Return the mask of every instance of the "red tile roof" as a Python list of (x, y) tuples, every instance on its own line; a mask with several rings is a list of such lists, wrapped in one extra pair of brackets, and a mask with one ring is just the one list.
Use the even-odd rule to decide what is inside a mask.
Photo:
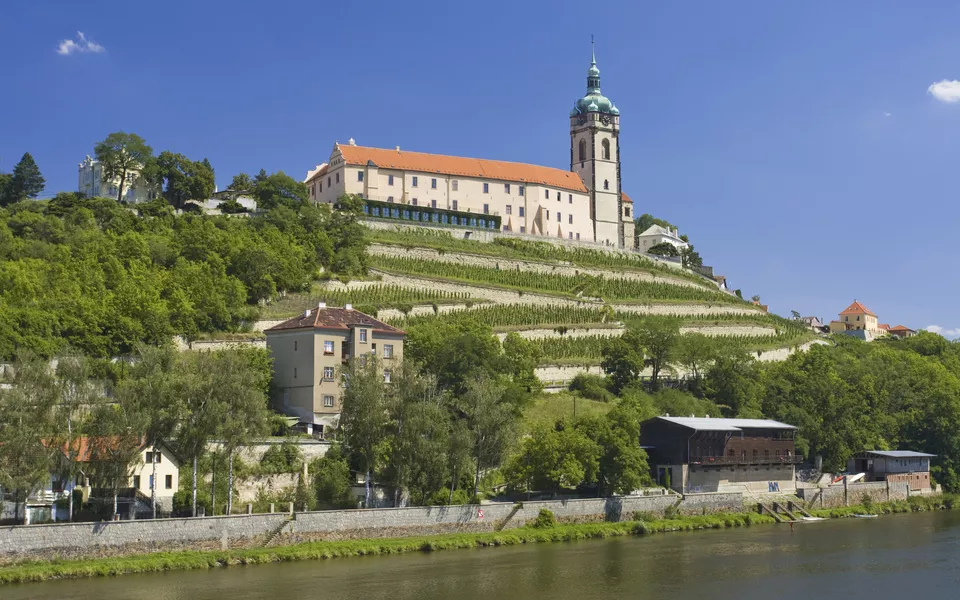
[(896, 325), (898, 326), (891, 327), (890, 326), (889, 331), (905, 332), (914, 332), (914, 330), (902, 325)]
[(862, 304), (855, 300), (849, 307), (840, 313), (840, 315), (857, 314), (864, 314), (876, 317), (877, 315), (871, 311)]
[(625, 203), (633, 204), (633, 200), (624, 192), (622, 194), (621, 192), (622, 200)]
[(889, 330), (890, 328), (889, 324), (878, 324), (878, 329), (885, 330)]
[(298, 329), (312, 328), (332, 330), (347, 330), (352, 326), (366, 326), (376, 332), (405, 335), (403, 331), (356, 310), (344, 308), (325, 307), (311, 309), (308, 316), (303, 313), (268, 329), (264, 332)]
[[(491, 179), (514, 182), (543, 185), (583, 193), (588, 191), (577, 173), (548, 167), (520, 163), (415, 152), (337, 144), (346, 164), (357, 166), (367, 165), (369, 161), (381, 168)], [(319, 171), (314, 177), (323, 174)]]

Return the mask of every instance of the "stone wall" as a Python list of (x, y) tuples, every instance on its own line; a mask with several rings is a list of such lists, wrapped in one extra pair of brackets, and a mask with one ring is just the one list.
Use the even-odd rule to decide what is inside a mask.
[(632, 496), (591, 499), (561, 500), (435, 507), (304, 512), (293, 515), (283, 513), (196, 518), (0, 527), (0, 563), (32, 557), (81, 556), (102, 556), (124, 552), (149, 552), (163, 549), (248, 547), (262, 545), (275, 538), (282, 543), (316, 539), (341, 539), (404, 536), (463, 531), (479, 532), (520, 527), (535, 519), (541, 509), (551, 510), (559, 522), (628, 521), (638, 512), (663, 515), (669, 506), (676, 506), (682, 514), (702, 514), (742, 510), (742, 494), (695, 494), (682, 498), (676, 495)]
[(895, 501), (908, 499), (910, 494), (909, 483), (866, 482), (849, 484), (846, 488), (842, 485), (835, 485), (819, 488), (799, 488), (796, 493), (810, 508), (835, 508), (862, 503), (865, 497), (869, 496), (873, 502)]

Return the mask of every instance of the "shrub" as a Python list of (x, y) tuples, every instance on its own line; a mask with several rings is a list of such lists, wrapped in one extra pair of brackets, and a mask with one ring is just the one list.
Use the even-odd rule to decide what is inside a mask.
[(542, 529), (552, 528), (556, 526), (556, 521), (554, 513), (548, 509), (542, 508), (539, 512), (536, 518), (531, 525), (533, 528)]
[(303, 462), (303, 454), (299, 447), (294, 443), (285, 441), (278, 445), (271, 446), (263, 455), (260, 461), (259, 468), (260, 472), (267, 474), (294, 473), (299, 471)]
[(611, 400), (615, 397), (611, 392), (606, 389), (606, 377), (600, 375), (596, 375), (585, 373), (578, 373), (574, 378), (569, 385), (569, 390), (579, 392), (581, 396), (588, 399), (606, 402)]

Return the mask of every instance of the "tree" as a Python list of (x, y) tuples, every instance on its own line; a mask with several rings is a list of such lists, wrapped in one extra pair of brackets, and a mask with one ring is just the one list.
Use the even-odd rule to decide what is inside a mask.
[(542, 353), (539, 347), (529, 340), (522, 338), (517, 332), (510, 332), (502, 342), (503, 354), (508, 372), (517, 387), (531, 393), (539, 392), (542, 388), (542, 382), (536, 377), (535, 370), (539, 365), (542, 357)]
[(756, 360), (742, 352), (718, 353), (709, 368), (703, 382), (706, 397), (718, 405), (726, 417), (754, 418), (762, 416), (761, 409), (761, 399), (763, 392), (760, 367)]
[(667, 242), (662, 242), (650, 247), (646, 253), (654, 255), (676, 257), (680, 255), (680, 253), (674, 245)]
[(584, 484), (594, 483), (598, 471), (601, 452), (599, 445), (570, 423), (560, 421), (552, 428), (539, 424), (520, 444), (519, 452), (512, 456), (504, 468), (504, 474), (513, 489), (538, 490), (551, 490), (572, 489)]
[(215, 187), (214, 172), (212, 167), (207, 159), (197, 162), (189, 159), (181, 154), (177, 154), (164, 150), (156, 159), (156, 171), (155, 175), (157, 183), (164, 185), (164, 195), (170, 204), (178, 208), (183, 208), (187, 200), (204, 200), (210, 197)]
[(651, 390), (659, 389), (659, 377), (662, 371), (668, 368), (677, 344), (680, 335), (678, 322), (674, 319), (665, 317), (648, 317), (640, 322), (637, 326), (629, 328), (623, 337), (626, 342), (641, 350), (651, 365)]
[(233, 177), (228, 189), (232, 194), (234, 198), (242, 194), (251, 192), (254, 188), (254, 181), (247, 173), (239, 173)]
[(137, 413), (135, 407), (125, 402), (119, 402), (113, 405), (104, 404), (95, 409), (90, 422), (88, 440), (87, 474), (99, 489), (110, 492), (113, 501), (112, 514), (116, 515), (118, 511), (118, 498), (120, 489), (129, 487), (134, 469), (139, 463), (143, 446), (142, 433), (144, 426), (142, 416)]
[(342, 410), (340, 422), (344, 444), (351, 454), (357, 457), (361, 468), (365, 474), (365, 507), (371, 507), (373, 477), (389, 435), (389, 417), (386, 385), (376, 357), (371, 355), (353, 358), (347, 368), (342, 374), (343, 385)]
[(622, 337), (610, 339), (603, 348), (601, 366), (609, 378), (612, 393), (618, 394), (628, 385), (639, 378), (644, 368), (644, 363), (642, 351)]
[(475, 467), (474, 488), (474, 496), (478, 495), (481, 470), (498, 466), (501, 462), (514, 438), (516, 415), (512, 406), (504, 401), (504, 387), (496, 382), (481, 376), (468, 382), (465, 391), (457, 400), (457, 407), (466, 420), (471, 437), (472, 455)]
[[(259, 210), (269, 210), (282, 205), (296, 210), (308, 201), (309, 193), (307, 186), (303, 183), (292, 178), (281, 171), (270, 175), (269, 176), (262, 169), (254, 181), (253, 194), (257, 201)], [(242, 179), (239, 183), (246, 183)]]
[(636, 218), (635, 221), (636, 226), (635, 229), (638, 235), (642, 233), (654, 225), (658, 225), (671, 230), (677, 228), (672, 224), (665, 220), (656, 218), (649, 214), (645, 213)]
[(97, 159), (101, 164), (104, 179), (108, 181), (119, 181), (117, 196), (117, 202), (121, 202), (132, 171), (139, 171), (147, 167), (152, 157), (153, 151), (138, 134), (119, 132), (110, 134), (95, 146), (95, 154)]
[[(43, 482), (48, 481), (54, 464), (53, 457), (59, 454), (59, 449), (50, 440), (53, 429), (53, 410), (57, 399), (55, 385), (47, 362), (29, 353), (20, 353), (14, 367), (14, 375), (10, 388), (0, 388), (0, 488), (13, 492), (16, 520), (26, 519), (26, 499), (39, 488)], [(25, 511), (20, 512), (21, 505)]]
[(716, 345), (713, 339), (701, 333), (688, 333), (679, 337), (677, 341), (674, 358), (677, 363), (684, 367), (691, 376), (693, 381), (693, 392), (699, 394), (702, 380), (705, 371), (716, 356)]
[(18, 200), (12, 186), (12, 174), (0, 173), (0, 207), (3, 207), (12, 204)]
[(802, 320), (802, 316), (799, 312), (795, 310), (791, 310), (791, 315), (793, 320), (798, 321)]
[(761, 298), (760, 295), (756, 294), (752, 296), (751, 299), (754, 303), (759, 303)]
[(31, 154), (27, 152), (22, 157), (14, 169), (10, 183), (10, 190), (15, 198), (14, 202), (23, 198), (36, 198), (43, 190), (45, 186), (45, 181), (38, 167)]
[(595, 443), (599, 449), (596, 478), (599, 495), (628, 494), (651, 482), (646, 452), (639, 446), (640, 423), (644, 416), (639, 403), (626, 398), (617, 403), (614, 409), (601, 418), (586, 419), (576, 425), (584, 435)]
[(366, 247), (368, 243), (367, 239), (366, 228), (360, 221), (363, 215), (364, 200), (360, 197), (355, 195), (343, 195), (338, 200), (330, 217), (327, 229), (328, 235), (333, 242), (333, 255), (330, 267), (334, 272), (350, 275), (365, 274), (367, 269)]
[(694, 250), (693, 244), (689, 244), (681, 250), (680, 255), (682, 262), (682, 266), (687, 269), (695, 270), (700, 268), (703, 264), (702, 258), (699, 253)]
[(351, 490), (350, 470), (347, 461), (339, 444), (334, 444), (325, 455), (313, 461), (310, 466), (310, 471), (313, 475), (313, 482), (317, 503), (321, 509), (335, 509), (350, 508), (354, 506)]

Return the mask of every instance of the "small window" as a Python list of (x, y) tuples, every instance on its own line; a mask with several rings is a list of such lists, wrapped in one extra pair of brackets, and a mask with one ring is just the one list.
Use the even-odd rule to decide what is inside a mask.
[(294, 350), (295, 352), (298, 351), (298, 342), (296, 341), (294, 341)]
[(487, 183), (483, 183), (483, 193), (489, 193), (489, 184)]
[(525, 215), (525, 208), (524, 206), (520, 206), (519, 209), (519, 213), (518, 213), (520, 217), (524, 217)]
[(609, 188), (609, 184), (608, 180), (604, 180), (603, 186), (604, 190), (608, 190)]
[(602, 142), (602, 156), (604, 160), (610, 160), (610, 143), (608, 139), (604, 139)]
[(546, 220), (549, 220), (550, 216), (549, 210), (545, 210), (545, 216)]
[(334, 396), (332, 395), (323, 395), (323, 406), (326, 407), (333, 407), (334, 405)]
[(511, 215), (512, 213), (512, 205), (506, 205), (505, 209), (506, 213), (504, 214)]
[(520, 226), (519, 231), (521, 233), (525, 233), (525, 226)]
[(357, 178), (358, 182), (363, 182), (364, 180), (364, 175), (363, 171), (358, 171), (357, 175), (359, 176)]
[(431, 181), (431, 189), (436, 189), (437, 187), (437, 180), (436, 178), (432, 178)]
[(392, 175), (388, 175), (388, 185), (390, 186), (394, 185), (394, 176)]
[(586, 157), (586, 145), (585, 140), (581, 139), (578, 145), (578, 153), (579, 161), (584, 161)]
[(504, 185), (504, 192), (508, 194), (509, 194), (511, 190), (510, 189), (511, 187), (509, 183), (505, 184)]
[(336, 177), (336, 182), (339, 183), (340, 179), (339, 174), (338, 172), (335, 177)]
[(413, 206), (417, 206), (418, 205), (418, 201), (417, 198), (413, 198), (412, 200), (412, 204)]
[(523, 197), (525, 194), (525, 186), (521, 185), (520, 184), (518, 192), (519, 196)]
[(412, 179), (412, 184), (411, 182), (412, 187), (417, 187), (418, 185), (418, 178), (417, 176), (413, 176)]
[(549, 190), (546, 190), (545, 188), (545, 199), (549, 199)]
[(173, 488), (173, 477), (171, 474), (167, 474), (166, 476), (165, 474), (165, 489), (169, 490)]
[(568, 224), (573, 224), (573, 216), (574, 215), (570, 214), (568, 216)]
[(452, 191), (458, 191), (458, 180), (452, 180), (451, 183), (451, 187)]
[(323, 189), (323, 183), (321, 180), (319, 183), (319, 192), (322, 193)]
[(437, 200), (431, 200), (431, 207), (435, 209), (437, 208)]
[(384, 347), (383, 352), (383, 356), (386, 360), (393, 357), (393, 345), (389, 344), (385, 344)]
[(573, 238), (573, 232), (569, 232), (568, 234), (568, 238), (572, 240)]
[(359, 340), (362, 344), (367, 342), (367, 330), (365, 329), (360, 329), (359, 332)]
[(335, 348), (335, 342), (331, 340), (324, 340), (324, 355), (330, 355), (334, 354)]
[(573, 203), (573, 196), (574, 195), (570, 194), (568, 196), (568, 203), (571, 204)]
[(134, 475), (133, 478), (133, 486), (135, 489), (139, 489), (140, 485), (141, 479), (139, 475)]
[(387, 200), (389, 204), (390, 203), (394, 203), (394, 197), (392, 196), (388, 196)]
[(626, 206), (628, 207), (624, 207), (624, 212), (626, 217), (630, 217), (631, 211), (630, 207)]
[(557, 212), (557, 222), (561, 222), (562, 220), (562, 216), (560, 212)]
[(458, 210), (458, 201), (456, 200), (452, 200), (452, 210)]
[(383, 374), (384, 382), (387, 383), (391, 383), (392, 374), (390, 370), (384, 370)]
[(558, 202), (561, 201), (561, 192), (558, 191), (556, 197)]
[(297, 377), (297, 369), (298, 368), (294, 367), (294, 379), (298, 378)]
[(323, 369), (323, 380), (331, 381), (334, 377), (334, 367), (330, 366), (325, 366)]
[(328, 176), (328, 179), (327, 184), (329, 188), (332, 184), (331, 177)]
[(485, 214), (489, 214), (489, 204), (484, 204), (483, 207), (483, 213)]
[(580, 240), (580, 233), (576, 233), (576, 240)]

